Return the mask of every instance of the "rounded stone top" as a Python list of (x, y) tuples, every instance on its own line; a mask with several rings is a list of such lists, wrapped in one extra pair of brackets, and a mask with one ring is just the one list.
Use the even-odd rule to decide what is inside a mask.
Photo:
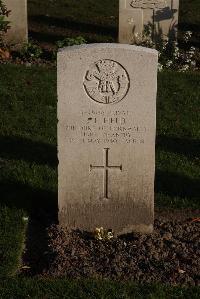
[(139, 46), (125, 44), (111, 43), (95, 43), (91, 44), (86, 44), (70, 46), (59, 49), (58, 53), (60, 53), (72, 51), (79, 51), (97, 49), (97, 50), (100, 49), (121, 49), (138, 52), (150, 54), (158, 56), (158, 52), (157, 50)]

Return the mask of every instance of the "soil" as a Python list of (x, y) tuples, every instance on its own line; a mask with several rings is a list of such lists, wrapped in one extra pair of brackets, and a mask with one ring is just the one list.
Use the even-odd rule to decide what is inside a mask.
[(48, 252), (45, 253), (47, 263), (42, 275), (55, 276), (66, 276), (70, 278), (80, 278), (82, 277), (108, 279), (124, 281), (131, 280), (141, 282), (156, 282), (167, 283), (173, 285), (200, 285), (200, 277), (199, 273), (200, 265), (200, 226), (199, 211), (186, 211), (182, 211), (168, 212), (166, 218), (166, 212), (161, 212), (157, 213), (153, 233), (148, 235), (143, 235), (138, 233), (134, 233), (114, 238), (108, 241), (102, 241), (95, 239), (93, 234), (89, 234), (85, 232), (77, 231), (69, 232), (64, 228), (57, 225), (52, 225), (48, 230)]

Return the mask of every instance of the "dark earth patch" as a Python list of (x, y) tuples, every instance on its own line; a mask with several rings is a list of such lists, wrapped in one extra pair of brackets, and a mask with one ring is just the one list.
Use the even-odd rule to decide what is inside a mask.
[[(39, 228), (35, 233), (35, 238), (37, 235), (37, 245), (31, 257), (26, 255), (26, 264), (30, 265), (30, 274), (39, 274), (43, 276), (55, 276), (53, 277), (65, 276), (69, 278), (87, 278), (108, 279), (120, 281), (126, 281), (130, 280), (138, 282), (157, 282), (166, 283), (172, 285), (185, 285), (189, 286), (200, 285), (200, 277), (199, 273), (200, 265), (200, 244), (199, 215), (199, 211), (179, 210), (181, 211), (168, 211), (166, 216), (166, 211), (157, 212), (154, 229), (154, 233), (147, 235), (143, 235), (136, 233), (122, 236), (106, 241), (96, 240), (93, 235), (79, 231), (75, 231), (70, 233), (65, 229), (56, 225), (52, 225), (47, 231), (45, 239), (48, 245), (46, 251), (41, 251), (42, 243), (39, 239)], [(37, 247), (40, 248), (37, 256)]]

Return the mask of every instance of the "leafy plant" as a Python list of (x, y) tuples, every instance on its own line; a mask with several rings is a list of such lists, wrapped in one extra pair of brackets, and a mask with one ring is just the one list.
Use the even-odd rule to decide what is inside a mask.
[(41, 48), (36, 44), (34, 44), (34, 43), (30, 41), (24, 45), (20, 52), (20, 56), (24, 59), (30, 60), (34, 60), (40, 58), (43, 52)]
[(56, 59), (58, 49), (61, 48), (75, 45), (79, 45), (87, 43), (87, 42), (83, 37), (79, 36), (78, 37), (70, 38), (65, 38), (62, 40), (57, 41), (56, 44), (57, 49), (53, 52), (53, 59)]
[(62, 48), (68, 46), (78, 45), (85, 44), (86, 42), (86, 41), (83, 37), (79, 36), (78, 37), (72, 38), (65, 38), (62, 40), (57, 41), (56, 46), (57, 44), (57, 48)]
[(2, 0), (0, 0), (0, 44), (2, 44), (3, 43), (2, 38), (3, 33), (7, 32), (7, 31), (10, 27), (10, 23), (7, 19), (6, 21), (6, 17), (8, 17), (10, 13), (10, 9), (9, 11), (5, 5)]
[(9, 16), (10, 12), (5, 5), (2, 0), (0, 0), (0, 31), (5, 32), (10, 28), (9, 24), (10, 22), (4, 19)]
[[(168, 39), (163, 39), (165, 38), (161, 35), (158, 41), (152, 41), (152, 32), (149, 26), (146, 31), (142, 35), (134, 34), (134, 44), (150, 48), (153, 48), (157, 50), (159, 54), (159, 61), (158, 68), (160, 72), (162, 69), (166, 69), (177, 70), (183, 72), (187, 70), (195, 70), (198, 68), (197, 63), (198, 51), (194, 46), (189, 47), (187, 46), (187, 49), (180, 48), (176, 39), (172, 40)], [(183, 38), (186, 45), (188, 45), (192, 36), (192, 31), (187, 31)]]

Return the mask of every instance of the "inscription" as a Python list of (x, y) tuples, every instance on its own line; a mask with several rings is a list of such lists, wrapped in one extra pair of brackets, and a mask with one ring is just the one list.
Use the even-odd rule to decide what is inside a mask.
[(130, 114), (130, 111), (123, 110), (107, 111), (106, 112), (102, 110), (91, 110), (87, 111), (82, 111), (81, 114), (82, 116), (86, 115), (91, 116), (97, 116), (102, 115), (102, 116), (106, 115), (121, 116), (125, 116)]
[(122, 165), (117, 166), (113, 166), (109, 165), (108, 158), (108, 154), (109, 148), (105, 148), (104, 147), (103, 152), (104, 165), (100, 166), (96, 166), (90, 165), (90, 171), (95, 170), (103, 170), (103, 190), (104, 200), (108, 200), (108, 171), (111, 170), (118, 170), (122, 171)]
[(67, 124), (65, 128), (67, 133), (66, 137), (68, 143), (91, 144), (97, 144), (105, 146), (107, 145), (114, 144), (142, 145), (145, 141), (146, 131), (147, 133), (147, 128), (142, 125), (134, 124), (134, 120), (132, 115), (132, 111), (123, 111), (118, 110), (114, 111), (88, 110), (90, 111), (80, 111), (80, 124), (74, 123)]
[(131, 7), (134, 8), (153, 9), (162, 9), (168, 6), (167, 1), (165, 0), (132, 0), (132, 2), (130, 4)]
[(127, 72), (122, 65), (115, 61), (107, 59), (103, 60), (100, 60), (91, 65), (89, 70), (86, 73), (83, 84), (86, 92), (89, 97), (93, 100), (99, 103), (104, 104), (109, 104), (116, 103), (122, 100), (126, 95), (129, 89), (130, 83), (129, 77)]

